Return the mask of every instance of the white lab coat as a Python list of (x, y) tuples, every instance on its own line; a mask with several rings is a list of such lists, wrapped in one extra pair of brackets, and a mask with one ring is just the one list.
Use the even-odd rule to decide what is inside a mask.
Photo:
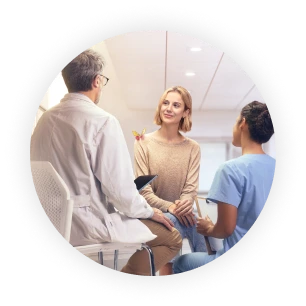
[(66, 94), (59, 104), (44, 113), (37, 125), (31, 138), (31, 161), (49, 161), (57, 171), (67, 185), (74, 203), (70, 243), (75, 246), (98, 243), (105, 241), (138, 242), (149, 241), (157, 237), (143, 224), (136, 218), (149, 218), (152, 214), (152, 209), (138, 192), (134, 183), (134, 176), (127, 146), (119, 123), (117, 119), (97, 106), (85, 95), (77, 93)]

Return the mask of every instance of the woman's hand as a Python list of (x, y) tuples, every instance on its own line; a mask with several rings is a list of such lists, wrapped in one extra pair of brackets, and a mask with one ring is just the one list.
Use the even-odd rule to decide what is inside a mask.
[(205, 236), (210, 236), (211, 231), (214, 226), (213, 222), (211, 220), (207, 215), (205, 218), (200, 218), (200, 216), (197, 220), (197, 224), (196, 226), (197, 228), (197, 232)]
[(183, 200), (176, 200), (175, 203), (177, 206), (174, 212), (177, 216), (183, 216), (190, 215), (193, 211), (193, 202), (187, 199)]
[(176, 217), (182, 225), (187, 226), (185, 227), (193, 226), (196, 224), (196, 220), (194, 216), (194, 213), (191, 211), (192, 212), (183, 216), (178, 215), (176, 212), (176, 210), (178, 206), (177, 202), (179, 202), (180, 201), (176, 201), (175, 203), (168, 207), (168, 211)]

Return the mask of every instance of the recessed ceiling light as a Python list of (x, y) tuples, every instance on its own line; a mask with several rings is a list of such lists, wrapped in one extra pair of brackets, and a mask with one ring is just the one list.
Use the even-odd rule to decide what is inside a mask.
[(193, 47), (189, 49), (191, 50), (189, 51), (196, 52), (200, 51), (203, 49), (199, 47)]
[(194, 76), (196, 74), (193, 72), (188, 72), (184, 74), (187, 76)]

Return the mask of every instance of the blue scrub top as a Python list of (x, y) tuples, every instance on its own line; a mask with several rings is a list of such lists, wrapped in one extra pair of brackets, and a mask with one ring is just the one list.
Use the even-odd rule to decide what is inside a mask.
[(245, 154), (238, 158), (228, 161), (221, 165), (215, 175), (212, 186), (207, 197), (210, 201), (217, 202), (222, 202), (233, 205), (238, 208), (237, 221), (236, 227), (232, 235), (227, 238), (223, 241), (225, 252), (235, 245), (247, 232), (254, 223), (262, 210), (270, 191), (273, 179), (275, 168), (275, 159), (265, 154)]

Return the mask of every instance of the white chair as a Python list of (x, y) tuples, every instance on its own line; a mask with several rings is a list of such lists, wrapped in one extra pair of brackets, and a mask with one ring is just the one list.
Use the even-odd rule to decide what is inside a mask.
[[(35, 188), (41, 203), (48, 217), (60, 234), (69, 242), (70, 238), (71, 227), (73, 208), (73, 201), (70, 197), (70, 193), (68, 187), (50, 163), (45, 161), (31, 161), (31, 169)], [(114, 269), (117, 270), (118, 254), (120, 250), (130, 250), (132, 251), (144, 249), (148, 252), (151, 271), (151, 275), (155, 276), (154, 256), (150, 247), (144, 243), (132, 243), (104, 242), (104, 243), (89, 245), (74, 247), (84, 255), (95, 253), (98, 253), (99, 262), (103, 265), (103, 252), (114, 252)]]

